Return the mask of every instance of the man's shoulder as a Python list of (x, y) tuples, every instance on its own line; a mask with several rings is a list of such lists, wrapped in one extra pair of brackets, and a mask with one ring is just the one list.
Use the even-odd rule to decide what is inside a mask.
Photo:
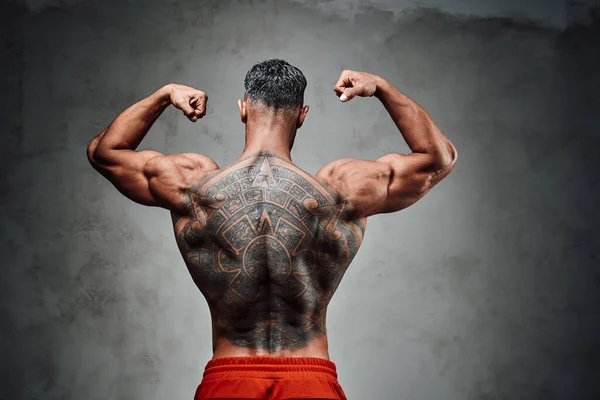
[(217, 163), (209, 157), (198, 153), (182, 153), (176, 155), (176, 156), (180, 162), (186, 164), (193, 165), (202, 169), (211, 170), (220, 169)]
[(352, 164), (364, 162), (369, 162), (369, 161), (356, 158), (340, 158), (342, 159), (337, 159), (327, 163), (317, 172), (316, 176), (323, 177), (323, 178), (330, 177), (344, 167)]

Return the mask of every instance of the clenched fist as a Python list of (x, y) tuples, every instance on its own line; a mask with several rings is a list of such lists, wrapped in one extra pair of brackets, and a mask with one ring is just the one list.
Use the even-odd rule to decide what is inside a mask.
[(365, 72), (352, 71), (344, 69), (334, 87), (334, 90), (342, 102), (347, 102), (356, 96), (365, 97), (369, 97), (374, 95), (381, 80), (379, 76)]
[(197, 89), (182, 85), (172, 84), (169, 87), (170, 100), (172, 105), (181, 110), (185, 116), (193, 122), (195, 122), (206, 114), (206, 105), (208, 97), (204, 92)]

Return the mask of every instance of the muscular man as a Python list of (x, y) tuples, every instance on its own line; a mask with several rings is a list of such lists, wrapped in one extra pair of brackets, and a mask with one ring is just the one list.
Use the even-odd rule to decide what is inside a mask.
[(363, 72), (343, 71), (333, 90), (345, 103), (354, 98), (375, 96), (382, 102), (412, 151), (409, 155), (392, 153), (372, 161), (347, 158), (328, 163), (314, 176), (292, 163), (290, 153), (296, 134), (309, 111), (303, 100), (306, 81), (301, 71), (282, 60), (273, 59), (254, 65), (246, 75), (244, 100), (238, 100), (241, 120), (245, 125), (246, 145), (239, 159), (223, 169), (207, 156), (194, 153), (166, 155), (153, 151), (135, 151), (155, 121), (169, 105), (175, 105), (194, 123), (205, 115), (207, 96), (202, 91), (171, 83), (126, 110), (90, 143), (87, 153), (91, 164), (125, 196), (143, 205), (163, 207), (171, 212), (176, 241), (192, 278), (208, 303), (211, 312), (214, 358), (207, 363), (203, 379), (196, 392), (195, 399), (346, 399), (338, 382), (334, 363), (329, 360), (326, 324), (327, 307), (345, 272), (360, 247), (369, 215), (401, 210), (416, 202), (451, 171), (456, 161), (456, 150), (438, 128), (426, 111), (379, 76)]

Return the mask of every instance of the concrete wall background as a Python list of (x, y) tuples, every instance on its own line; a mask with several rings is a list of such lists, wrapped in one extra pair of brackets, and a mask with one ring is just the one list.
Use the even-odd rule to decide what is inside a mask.
[(314, 174), (322, 164), (340, 157), (370, 158), (407, 149), (382, 106), (373, 99), (340, 104), (331, 89), (342, 68), (365, 70), (383, 75), (426, 108), (459, 149), (460, 161), (455, 171), (418, 204), (401, 213), (371, 218), (364, 244), (329, 308), (330, 355), (338, 365), (341, 383), (350, 399), (591, 399), (599, 397), (600, 350), (597, 339), (600, 325), (599, 216), (598, 106), (600, 21), (586, 10), (594, 3), (537, 3), (510, 18), (492, 18), (461, 10), (474, 2), (445, 2), (441, 9), (390, 9), (392, 2), (352, 3), (351, 14), (308, 1), (110, 1), (98, 2), (39, 2), (28, 10), (17, 2), (2, 2), (0, 21), (2, 37), (0, 168), (0, 248), (3, 274), (0, 284), (1, 399), (190, 399), (210, 354), (209, 313), (177, 253), (166, 211), (141, 207), (122, 197), (87, 164), (84, 147), (123, 109), (169, 81), (198, 87), (210, 95), (208, 116), (194, 126), (172, 109), (163, 115), (142, 145), (164, 152), (199, 151), (223, 164), (233, 161), (243, 148), (243, 126), (238, 120), (235, 99), (243, 94), (242, 76), (253, 63), (276, 55), (301, 67), (309, 82), (306, 99), (311, 108), (292, 155), (298, 164)]

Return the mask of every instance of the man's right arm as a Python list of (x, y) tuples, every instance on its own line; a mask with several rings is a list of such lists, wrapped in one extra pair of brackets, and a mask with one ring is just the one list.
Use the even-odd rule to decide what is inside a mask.
[(366, 97), (375, 96), (381, 101), (400, 131), (412, 152), (411, 154), (392, 153), (371, 161), (352, 159), (346, 159), (335, 161), (325, 166), (317, 175), (327, 180), (335, 188), (347, 204), (347, 211), (359, 217), (366, 217), (374, 214), (394, 212), (408, 207), (424, 196), (431, 188), (449, 174), (457, 161), (457, 152), (454, 146), (442, 132), (424, 109), (381, 77), (363, 72), (344, 71), (334, 89), (342, 101), (349, 101), (356, 96)]

